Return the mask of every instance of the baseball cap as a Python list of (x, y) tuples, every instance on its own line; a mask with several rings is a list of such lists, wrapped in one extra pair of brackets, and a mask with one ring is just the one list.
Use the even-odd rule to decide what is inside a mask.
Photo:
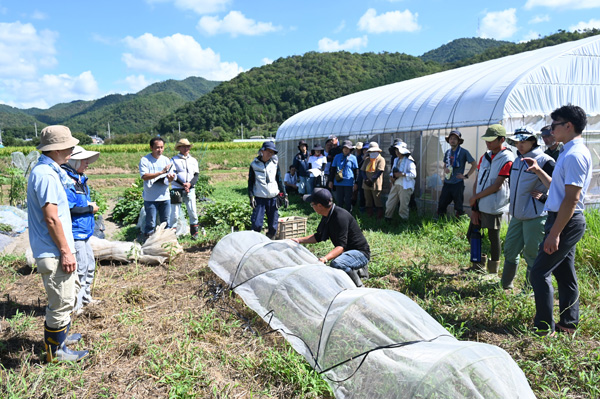
[(308, 194), (303, 196), (303, 201), (311, 203), (320, 204), (326, 207), (330, 205), (332, 198), (331, 192), (324, 188), (315, 188), (312, 194)]
[(488, 127), (485, 133), (482, 137), (483, 140), (488, 141), (493, 141), (497, 139), (499, 137), (506, 137), (506, 130), (502, 125), (498, 124), (495, 124)]
[(552, 134), (551, 126), (549, 125), (545, 126), (541, 129), (541, 135), (544, 136), (551, 136)]

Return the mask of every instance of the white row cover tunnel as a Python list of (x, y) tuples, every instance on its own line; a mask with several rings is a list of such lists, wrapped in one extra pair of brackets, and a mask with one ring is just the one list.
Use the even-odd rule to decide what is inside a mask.
[(282, 335), (329, 383), (337, 398), (483, 398), (535, 398), (523, 373), (508, 353), (498, 347), (486, 344), (458, 340), (408, 297), (396, 291), (356, 287), (345, 272), (325, 266), (304, 247), (290, 240), (273, 241), (256, 232), (243, 231), (229, 234), (216, 245), (209, 261), (209, 267), (243, 299), (245, 303)]

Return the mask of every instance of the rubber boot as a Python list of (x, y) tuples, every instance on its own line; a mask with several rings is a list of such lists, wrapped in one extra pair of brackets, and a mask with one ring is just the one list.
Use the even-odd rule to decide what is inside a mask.
[(356, 270), (351, 270), (345, 273), (349, 274), (348, 275), (352, 280), (356, 286), (357, 287), (363, 287), (363, 284)]
[(192, 239), (195, 240), (198, 238), (198, 233), (199, 229), (198, 228), (198, 224), (192, 224), (194, 225), (190, 225), (190, 234)]
[(517, 269), (517, 265), (513, 263), (505, 261), (504, 264), (501, 279), (503, 289), (510, 289), (514, 288), (513, 281), (515, 277)]
[(488, 260), (487, 265), (487, 269), (488, 273), (495, 274), (497, 275), (500, 262), (499, 260), (496, 261)]
[(377, 210), (377, 219), (380, 220), (384, 218), (384, 208), (382, 207), (378, 207)]
[(468, 270), (482, 273), (486, 271), (487, 254), (482, 254), (481, 257), (481, 262), (471, 262), (472, 265)]
[(71, 323), (68, 323), (66, 333), (67, 337), (65, 340), (65, 345), (71, 345), (75, 344), (81, 340), (82, 339), (82, 335), (80, 333), (76, 333), (69, 335), (69, 332)]
[(374, 208), (372, 207), (367, 207), (366, 210), (368, 216), (371, 217), (374, 215)]
[(47, 362), (68, 361), (78, 361), (86, 357), (90, 353), (87, 351), (71, 351), (65, 344), (70, 324), (59, 329), (51, 329), (45, 324), (44, 339), (44, 343), (47, 355), (46, 356)]

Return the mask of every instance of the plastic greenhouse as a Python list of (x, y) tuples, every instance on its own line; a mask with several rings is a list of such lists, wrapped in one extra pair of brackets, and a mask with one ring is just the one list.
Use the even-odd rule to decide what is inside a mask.
[[(297, 150), (297, 144), (300, 139), (307, 140), (310, 149), (316, 142), (323, 145), (329, 134), (354, 141), (376, 141), (385, 152), (395, 138), (400, 138), (407, 143), (417, 164), (418, 179), (414, 194), (422, 205), (435, 209), (442, 185), (442, 155), (450, 147), (443, 138), (453, 129), (460, 129), (465, 140), (463, 146), (478, 160), (487, 148), (480, 138), (490, 124), (502, 123), (510, 133), (520, 126), (527, 126), (537, 131), (550, 122), (549, 114), (556, 108), (569, 103), (581, 106), (588, 113), (588, 124), (584, 137), (593, 157), (594, 175), (585, 203), (600, 202), (600, 83), (600, 35), (580, 40), (543, 48), (379, 87), (345, 96), (302, 111), (285, 121), (278, 130), (276, 138), (282, 168), (287, 168)], [(468, 203), (474, 176), (466, 184), (465, 203)]]
[(371, 399), (414, 398), (535, 398), (522, 371), (505, 351), (495, 346), (456, 339), (412, 300), (397, 291), (362, 288), (356, 288), (345, 272), (322, 265), (310, 251), (290, 240), (272, 241), (257, 232), (244, 231), (229, 234), (216, 244), (209, 262), (210, 268), (221, 278), (260, 316), (282, 335), (329, 383), (337, 398), (367, 398)]

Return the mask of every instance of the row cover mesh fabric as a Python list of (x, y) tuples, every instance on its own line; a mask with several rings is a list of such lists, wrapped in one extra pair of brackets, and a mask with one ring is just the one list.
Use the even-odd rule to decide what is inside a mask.
[(345, 272), (325, 266), (307, 249), (290, 240), (272, 241), (256, 232), (236, 232), (226, 236), (216, 245), (209, 261), (209, 267), (221, 278), (260, 316), (283, 335), (298, 353), (302, 354), (315, 370), (321, 373), (331, 386), (337, 398), (535, 398), (523, 373), (511, 357), (503, 350), (492, 345), (458, 340), (454, 337), (411, 299), (396, 291), (355, 287)]

